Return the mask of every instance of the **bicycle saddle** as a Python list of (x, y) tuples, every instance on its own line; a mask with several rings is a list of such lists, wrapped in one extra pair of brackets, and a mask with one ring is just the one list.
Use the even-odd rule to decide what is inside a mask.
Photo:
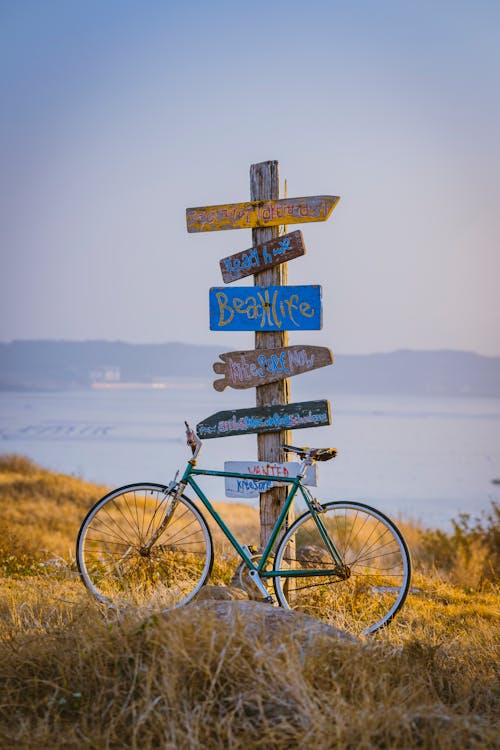
[(327, 461), (337, 456), (338, 451), (334, 448), (320, 448), (312, 449), (305, 446), (301, 447), (296, 447), (288, 445), (284, 445), (280, 446), (286, 451), (296, 453), (302, 460), (308, 456), (316, 461)]

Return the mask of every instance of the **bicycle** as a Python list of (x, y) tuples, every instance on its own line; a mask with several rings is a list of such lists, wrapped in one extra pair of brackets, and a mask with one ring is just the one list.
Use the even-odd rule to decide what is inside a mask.
[[(183, 493), (190, 487), (241, 559), (240, 578), (245, 571), (257, 596), (263, 601), (289, 609), (300, 610), (350, 632), (370, 634), (387, 625), (402, 607), (408, 594), (411, 577), (410, 553), (402, 534), (387, 516), (363, 503), (347, 501), (320, 503), (303, 483), (307, 467), (318, 461), (328, 461), (337, 455), (336, 449), (282, 446), (287, 453), (295, 454), (302, 460), (296, 478), (275, 476), (272, 481), (291, 484), (284, 504), (264, 550), (258, 553), (236, 539), (195, 480), (201, 476), (255, 479), (255, 475), (197, 468), (197, 460), (202, 444), (186, 422), (187, 443), (192, 453), (181, 480), (165, 485), (150, 483), (131, 484), (114, 490), (98, 501), (87, 514), (78, 533), (76, 556), (79, 573), (86, 587), (101, 603), (117, 608), (129, 605), (146, 605), (159, 613), (181, 606), (193, 600), (210, 577), (214, 559), (212, 536), (206, 520), (194, 502)], [(297, 492), (303, 497), (308, 509), (287, 528), (287, 516)]]

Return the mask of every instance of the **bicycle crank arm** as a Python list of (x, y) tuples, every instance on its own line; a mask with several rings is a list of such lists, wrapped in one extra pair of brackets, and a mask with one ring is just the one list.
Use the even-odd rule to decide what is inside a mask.
[(269, 603), (273, 603), (273, 598), (268, 592), (257, 571), (255, 570), (250, 570), (248, 574), (252, 581), (259, 591), (263, 596), (264, 602)]

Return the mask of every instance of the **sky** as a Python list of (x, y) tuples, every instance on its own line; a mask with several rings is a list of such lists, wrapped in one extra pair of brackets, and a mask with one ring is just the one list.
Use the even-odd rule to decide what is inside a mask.
[(251, 230), (187, 234), (185, 207), (249, 201), (249, 165), (270, 159), (279, 160), (281, 184), (289, 196), (339, 195), (342, 199), (327, 222), (292, 226), (303, 230), (307, 254), (289, 263), (289, 284), (322, 284), (323, 330), (290, 334), (290, 344), (321, 344), (343, 354), (415, 349), (459, 349), (500, 356), (500, 85), (500, 2), (392, 1), (282, 0), (169, 2), (113, 0), (0, 0), (0, 340), (31, 339), (173, 341), (220, 345), (221, 350), (253, 348), (253, 333), (209, 332), (208, 289), (222, 284), (218, 260), (251, 246)]

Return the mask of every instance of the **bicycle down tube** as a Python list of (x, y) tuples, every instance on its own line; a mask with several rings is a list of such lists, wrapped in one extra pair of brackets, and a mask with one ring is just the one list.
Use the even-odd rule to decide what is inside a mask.
[[(284, 477), (273, 477), (273, 482), (275, 481), (292, 485), (258, 564), (255, 565), (242, 546), (234, 536), (195, 480), (192, 475), (250, 479), (255, 480), (255, 475), (236, 472), (231, 472), (203, 469), (196, 469), (190, 461), (179, 484), (189, 485), (198, 497), (236, 551), (250, 569), (256, 571), (262, 578), (285, 577), (310, 577), (320, 575), (339, 575), (339, 566), (343, 565), (342, 557), (327, 533), (320, 517), (310, 500), (308, 491), (302, 486), (302, 480), (304, 473), (302, 466), (296, 478)], [(318, 569), (297, 570), (293, 569), (268, 571), (264, 570), (280, 532), (283, 527), (291, 505), (299, 489), (326, 545), (332, 557), (335, 567), (331, 569)]]

